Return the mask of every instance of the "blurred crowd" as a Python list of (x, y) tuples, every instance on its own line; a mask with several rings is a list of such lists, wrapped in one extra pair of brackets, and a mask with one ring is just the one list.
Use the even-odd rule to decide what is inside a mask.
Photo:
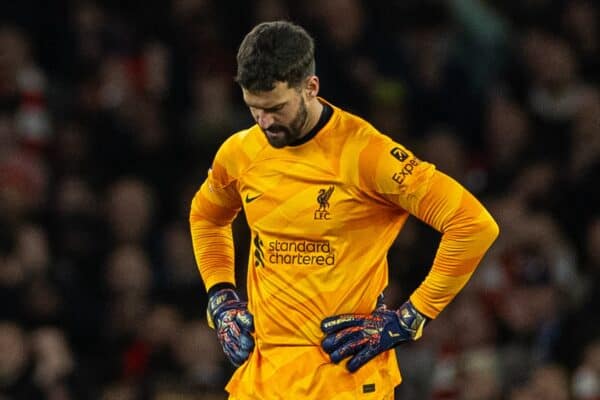
[[(468, 187), (489, 208), (501, 226), (501, 235), (465, 289), (428, 329), (422, 340), (396, 350), (404, 377), (397, 396), (404, 400), (600, 400), (600, 196), (600, 4), (591, 0), (302, 0), (180, 0), (162, 1), (22, 0), (1, 2), (0, 13), (0, 399), (105, 400), (224, 399), (223, 387), (232, 371), (204, 317), (206, 296), (195, 265), (188, 229), (189, 204), (223, 139), (252, 123), (234, 80), (236, 49), (246, 32), (259, 21), (287, 19), (304, 25), (316, 38), (317, 72), (324, 98), (371, 121), (374, 125)], [(427, 274), (440, 234), (412, 218), (390, 251), (390, 283), (386, 303), (398, 307)], [(243, 289), (249, 236), (242, 216), (235, 223), (238, 283)]]

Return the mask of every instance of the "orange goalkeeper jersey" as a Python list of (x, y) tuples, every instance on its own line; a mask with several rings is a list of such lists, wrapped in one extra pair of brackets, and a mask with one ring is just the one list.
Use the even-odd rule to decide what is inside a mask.
[(234, 399), (380, 399), (390, 395), (401, 379), (394, 351), (382, 353), (352, 375), (345, 368), (345, 360), (339, 365), (332, 364), (320, 346), (323, 336), (319, 324), (326, 317), (342, 313), (370, 313), (388, 282), (387, 252), (409, 215), (414, 215), (443, 233), (441, 243), (428, 276), (411, 297), (414, 307), (434, 319), (464, 285), (498, 232), (497, 225), (478, 201), (460, 185), (358, 117), (333, 106), (333, 114), (323, 128), (308, 142), (280, 149), (272, 148), (257, 125), (233, 135), (219, 149), (208, 177), (193, 199), (190, 220), (195, 253), (201, 274), (207, 289), (218, 283), (234, 281), (231, 221), (243, 207), (252, 236), (247, 275), (248, 308), (254, 316), (256, 346), (248, 361), (236, 370), (226, 388)]

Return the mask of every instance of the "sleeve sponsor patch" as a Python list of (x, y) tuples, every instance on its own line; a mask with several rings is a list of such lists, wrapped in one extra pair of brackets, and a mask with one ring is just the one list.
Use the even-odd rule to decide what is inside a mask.
[(394, 147), (390, 152), (391, 155), (395, 157), (398, 161), (403, 162), (409, 157), (409, 154), (401, 148), (399, 147)]
[(393, 180), (399, 184), (403, 184), (406, 178), (412, 175), (414, 168), (418, 165), (420, 161), (416, 158), (412, 158), (409, 162), (407, 162), (401, 170), (397, 172), (393, 173), (392, 178), (391, 176), (392, 180)]

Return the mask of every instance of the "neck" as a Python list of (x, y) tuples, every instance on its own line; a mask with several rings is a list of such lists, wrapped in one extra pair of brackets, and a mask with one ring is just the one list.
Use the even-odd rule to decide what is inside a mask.
[(308, 116), (304, 126), (302, 130), (302, 136), (303, 136), (310, 132), (316, 125), (320, 119), (323, 108), (323, 106), (319, 100), (315, 96), (315, 98), (309, 101), (307, 105), (307, 112)]

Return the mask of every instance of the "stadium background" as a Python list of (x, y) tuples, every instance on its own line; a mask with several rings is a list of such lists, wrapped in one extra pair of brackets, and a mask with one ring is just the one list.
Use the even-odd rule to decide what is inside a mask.
[[(598, 185), (600, 154), (600, 11), (597, 1), (534, 0), (362, 1), (358, 0), (252, 1), (214, 0), (130, 1), (24, 0), (1, 2), (0, 21), (0, 399), (223, 399), (223, 385), (231, 371), (204, 320), (205, 294), (193, 260), (187, 220), (190, 198), (204, 177), (219, 143), (231, 133), (252, 123), (233, 78), (236, 48), (243, 36), (256, 22), (284, 18), (304, 25), (315, 37), (322, 97), (356, 113), (463, 183), (489, 207), (501, 226), (501, 235), (466, 289), (415, 344), (397, 349), (406, 382), (397, 390), (400, 399), (541, 400), (600, 399), (600, 229)], [(406, 226), (390, 253), (391, 281), (386, 302), (398, 306), (425, 275), (435, 250), (439, 234), (413, 220)], [(248, 236), (241, 219), (235, 223), (239, 283), (243, 288)]]

